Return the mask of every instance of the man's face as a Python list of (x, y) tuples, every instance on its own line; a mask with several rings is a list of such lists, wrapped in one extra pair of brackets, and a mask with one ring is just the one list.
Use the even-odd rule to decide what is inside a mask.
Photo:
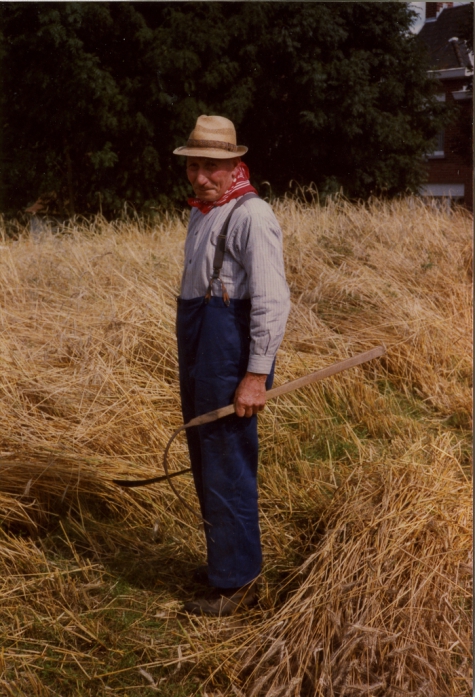
[(187, 157), (187, 176), (196, 196), (200, 199), (207, 202), (217, 202), (222, 196), (231, 186), (240, 160), (239, 158), (225, 159), (215, 159), (199, 157)]

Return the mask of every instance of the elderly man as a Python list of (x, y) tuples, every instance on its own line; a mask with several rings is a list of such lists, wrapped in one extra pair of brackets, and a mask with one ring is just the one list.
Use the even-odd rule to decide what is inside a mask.
[(174, 150), (174, 154), (186, 157), (186, 173), (196, 196), (187, 201), (192, 207), (185, 247), (184, 269), (177, 312), (177, 333), (182, 410), (185, 422), (196, 416), (234, 402), (236, 413), (218, 421), (188, 430), (187, 434), (192, 470), (205, 528), (208, 565), (197, 570), (197, 575), (211, 586), (210, 594), (185, 604), (185, 610), (193, 614), (226, 615), (257, 601), (256, 582), (262, 563), (257, 501), (257, 461), (258, 457), (257, 414), (265, 406), (266, 390), (271, 387), (276, 353), (282, 339), (289, 310), (289, 293), (284, 274), (281, 230), (269, 205), (259, 198), (249, 181), (249, 171), (239, 157), (248, 151), (246, 147), (237, 145), (234, 125), (229, 119), (217, 116), (200, 116), (186, 145)]

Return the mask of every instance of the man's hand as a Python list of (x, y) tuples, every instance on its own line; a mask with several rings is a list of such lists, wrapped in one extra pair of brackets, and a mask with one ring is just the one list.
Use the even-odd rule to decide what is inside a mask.
[(266, 401), (266, 389), (265, 384), (267, 375), (247, 372), (238, 387), (234, 397), (235, 413), (240, 417), (244, 416), (249, 417), (256, 414), (264, 408)]

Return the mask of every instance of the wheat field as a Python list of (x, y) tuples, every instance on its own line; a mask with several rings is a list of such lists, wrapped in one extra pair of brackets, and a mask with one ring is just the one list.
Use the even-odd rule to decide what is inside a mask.
[[(278, 355), (275, 386), (384, 343), (386, 356), (270, 402), (259, 417), (260, 445), (259, 489), (264, 562), (259, 606), (250, 612), (225, 619), (183, 617), (180, 606), (194, 591), (190, 573), (205, 555), (202, 529), (165, 483), (132, 490), (119, 489), (111, 479), (161, 475), (163, 450), (173, 430), (181, 424), (174, 325), (187, 215), (164, 215), (152, 224), (139, 219), (109, 223), (101, 218), (32, 237), (26, 228), (3, 236), (0, 252), (1, 391), (0, 414), (0, 695), (50, 697), (126, 695), (276, 697), (467, 697), (472, 692), (471, 623), (472, 574), (471, 543), (471, 330), (472, 218), (466, 211), (433, 209), (414, 199), (353, 204), (338, 198), (324, 206), (287, 197), (272, 204), (284, 232), (285, 264), (293, 302), (286, 335)], [(172, 447), (169, 460), (172, 471), (189, 467), (183, 436)], [(173, 481), (192, 509), (198, 507), (189, 473)]]

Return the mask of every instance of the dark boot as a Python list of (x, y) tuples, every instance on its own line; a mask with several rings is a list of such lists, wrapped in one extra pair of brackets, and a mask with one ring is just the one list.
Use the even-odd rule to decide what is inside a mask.
[(224, 616), (228, 616), (242, 609), (248, 608), (257, 603), (258, 597), (256, 580), (240, 588), (230, 589), (214, 589), (207, 598), (202, 597), (184, 604), (184, 610), (188, 613), (196, 615), (202, 615), (219, 617)]

